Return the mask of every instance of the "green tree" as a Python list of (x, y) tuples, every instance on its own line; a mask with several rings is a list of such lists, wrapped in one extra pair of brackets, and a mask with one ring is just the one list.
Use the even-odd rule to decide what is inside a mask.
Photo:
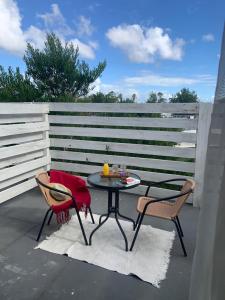
[(195, 91), (191, 91), (187, 88), (183, 88), (169, 99), (171, 103), (193, 103), (191, 102), (197, 103), (198, 101), (198, 97)]
[(10, 66), (6, 72), (2, 66), (0, 66), (0, 101), (8, 101), (17, 102), (24, 101), (22, 102), (32, 101), (36, 101), (40, 100), (41, 96), (37, 88), (32, 82), (28, 74), (22, 75), (20, 72), (19, 68), (18, 68), (14, 71)]
[(106, 66), (106, 62), (100, 62), (96, 68), (90, 69), (87, 63), (78, 59), (79, 55), (79, 51), (78, 47), (75, 49), (71, 42), (63, 45), (59, 38), (53, 33), (47, 34), (44, 50), (35, 49), (29, 42), (27, 45), (27, 49), (24, 56), (24, 60), (26, 64), (28, 75), (32, 77), (34, 82), (43, 95), (44, 99), (48, 101), (70, 101), (75, 98), (87, 95), (92, 88), (90, 86), (102, 73)]
[(102, 103), (134, 103), (137, 97), (136, 94), (133, 94), (130, 99), (129, 97), (125, 98), (123, 97), (122, 93), (117, 94), (117, 93), (113, 91), (109, 91), (111, 92), (105, 94), (101, 92), (98, 92), (85, 97), (80, 98), (76, 101), (83, 102)]
[(88, 99), (91, 101), (89, 102), (98, 103), (115, 103), (119, 102), (118, 96), (112, 91), (110, 92), (106, 94), (105, 94), (101, 92), (99, 92), (95, 94), (89, 96)]
[(152, 91), (149, 95), (147, 100), (146, 103), (162, 103), (166, 102), (166, 97), (165, 99), (163, 93), (159, 92), (157, 93), (153, 92)]
[(123, 103), (135, 103), (135, 101), (137, 100), (137, 96), (134, 92), (131, 96), (132, 97), (128, 97), (124, 98), (122, 94), (123, 93), (119, 93), (117, 97), (118, 98), (118, 102)]

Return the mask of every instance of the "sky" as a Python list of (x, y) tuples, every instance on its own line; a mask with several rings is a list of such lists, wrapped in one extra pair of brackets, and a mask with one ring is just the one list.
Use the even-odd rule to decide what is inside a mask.
[(26, 69), (23, 59), (27, 41), (31, 43), (36, 47), (43, 48), (46, 32), (55, 32), (63, 42), (70, 42), (79, 47), (80, 59), (84, 60), (92, 67), (96, 66), (100, 61), (106, 60), (107, 66), (101, 77), (95, 83), (95, 91), (122, 93), (126, 97), (135, 93), (139, 102), (145, 101), (150, 92), (163, 92), (166, 97), (170, 97), (184, 87), (196, 91), (201, 101), (213, 101), (220, 53), (220, 46), (225, 18), (225, 1), (221, 0), (208, 1), (160, 0), (115, 0), (111, 1), (67, 0), (0, 0), (0, 65), (5, 66), (19, 67), (23, 73)]

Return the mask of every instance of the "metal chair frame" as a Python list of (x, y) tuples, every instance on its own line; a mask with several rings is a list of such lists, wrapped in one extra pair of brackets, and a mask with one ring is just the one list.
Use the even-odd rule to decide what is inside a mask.
[[(71, 195), (71, 194), (57, 189), (49, 186), (40, 181), (37, 177), (36, 179), (37, 183), (45, 188), (49, 189), (50, 190), (55, 191), (70, 197), (71, 198), (73, 202), (73, 206), (70, 207), (73, 208), (74, 208), (76, 212), (84, 240), (85, 244), (88, 245), (88, 243), (87, 239), (83, 225), (78, 208), (76, 202), (75, 197)], [(49, 208), (46, 213), (44, 217), (43, 221), (38, 234), (36, 241), (39, 241), (40, 238), (45, 224), (49, 214), (51, 212), (47, 225), (50, 225), (51, 220), (54, 212), (53, 212), (51, 208)], [(92, 208), (88, 208), (91, 216), (92, 222), (94, 225), (95, 223), (91, 209)]]
[[(178, 198), (187, 194), (189, 194), (193, 192), (193, 191), (194, 190), (190, 189), (188, 191), (179, 193), (179, 194), (167, 197), (150, 200), (146, 203), (142, 212), (143, 213), (139, 213), (137, 219), (135, 223), (135, 229), (136, 229), (132, 243), (130, 249), (131, 252), (133, 248), (142, 223), (147, 209), (149, 205), (153, 203), (170, 200)], [(183, 240), (183, 236), (184, 236), (183, 232), (178, 216), (171, 218), (171, 220), (175, 225), (178, 236), (182, 247), (184, 256), (185, 256), (186, 258), (187, 254)], [(148, 195), (149, 191), (152, 186), (157, 186), (165, 183), (177, 181), (187, 181), (187, 179), (185, 178), (176, 178), (178, 179), (173, 179), (152, 183), (148, 186), (144, 197), (148, 197)]]

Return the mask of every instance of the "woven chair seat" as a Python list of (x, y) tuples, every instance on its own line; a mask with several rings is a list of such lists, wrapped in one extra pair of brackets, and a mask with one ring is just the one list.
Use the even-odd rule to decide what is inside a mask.
[[(174, 212), (174, 204), (171, 203), (166, 201), (161, 201), (163, 202), (156, 202), (149, 205), (147, 209), (145, 214), (151, 216), (159, 217), (161, 218), (170, 219), (173, 217), (175, 217)], [(146, 203), (151, 200), (154, 200), (154, 198), (146, 197), (139, 197), (137, 207), (137, 211), (140, 213), (142, 213), (144, 209)]]

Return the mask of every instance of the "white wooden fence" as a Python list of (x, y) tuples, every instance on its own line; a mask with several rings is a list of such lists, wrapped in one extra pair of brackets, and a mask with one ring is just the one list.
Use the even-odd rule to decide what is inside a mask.
[(12, 198), (36, 186), (36, 183), (34, 177), (39, 169), (48, 169), (50, 166), (49, 143), (50, 144), (48, 133), (49, 128), (48, 117), (49, 107), (45, 104), (19, 103), (0, 103), (0, 203)]
[[(127, 192), (143, 194), (146, 188), (145, 184), (151, 181), (156, 181), (182, 177), (194, 177), (197, 183), (197, 187), (194, 196), (194, 205), (198, 206), (201, 198), (208, 136), (212, 105), (204, 103), (198, 104), (82, 104), (56, 103), (46, 104), (16, 103), (1, 103), (0, 108), (0, 203), (36, 186), (34, 177), (39, 169), (50, 169), (49, 140), (48, 133), (49, 128), (48, 113), (50, 107), (51, 154), (52, 158), (51, 168), (74, 172), (85, 177), (90, 173), (101, 170), (104, 161), (114, 164), (126, 164), (129, 170), (139, 174), (144, 184)], [(163, 188), (152, 188), (153, 195), (159, 197), (174, 194), (174, 185)], [(174, 146), (185, 142), (197, 146), (186, 148)], [(193, 120), (187, 116), (194, 116)]]
[[(194, 177), (197, 183), (197, 187), (194, 196), (194, 205), (198, 206), (201, 198), (204, 169), (212, 105), (204, 103), (198, 104), (104, 104), (90, 104), (50, 103), (50, 121), (52, 168), (74, 172), (84, 176), (100, 170), (104, 161), (113, 164), (126, 164), (129, 170), (139, 175), (144, 182), (164, 180), (172, 178), (187, 177)], [(152, 188), (153, 196), (160, 197), (174, 194), (174, 185), (164, 188)], [(144, 184), (136, 188), (127, 191), (143, 195), (146, 188)], [(190, 148), (175, 147), (175, 145), (184, 142), (197, 146)], [(154, 141), (163, 141), (160, 145)], [(159, 117), (158, 113), (167, 117)], [(188, 116), (194, 116), (193, 120)]]

